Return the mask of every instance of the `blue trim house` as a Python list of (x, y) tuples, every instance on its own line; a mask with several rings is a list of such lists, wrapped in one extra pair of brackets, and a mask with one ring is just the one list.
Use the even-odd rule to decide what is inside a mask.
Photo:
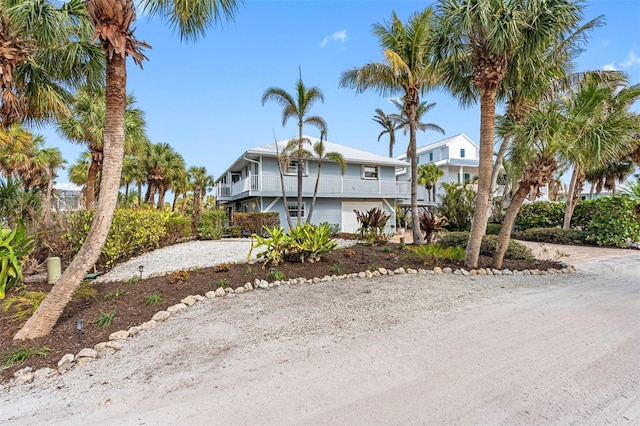
[[(387, 232), (393, 232), (392, 226), (395, 222), (395, 208), (397, 201), (410, 197), (409, 183), (396, 181), (396, 169), (408, 167), (408, 163), (324, 140), (325, 152), (339, 152), (348, 164), (343, 175), (338, 164), (327, 160), (323, 160), (317, 199), (311, 222), (317, 224), (324, 222), (337, 225), (342, 232), (354, 232), (359, 227), (353, 209), (364, 211), (376, 206), (393, 216), (388, 222)], [(246, 150), (216, 181), (216, 193), (218, 204), (226, 208), (228, 212), (279, 212), (281, 225), (287, 228), (277, 157), (289, 140), (284, 140)], [(304, 221), (311, 205), (318, 166), (318, 162), (312, 159), (304, 160), (303, 197), (302, 221)], [(283, 175), (289, 211), (293, 221), (297, 214), (297, 162), (292, 160)], [(307, 149), (320, 140), (304, 135), (311, 143)]]

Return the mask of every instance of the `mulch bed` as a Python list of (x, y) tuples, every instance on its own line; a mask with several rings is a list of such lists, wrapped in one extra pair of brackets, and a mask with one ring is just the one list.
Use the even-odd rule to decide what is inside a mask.
[[(110, 333), (147, 322), (155, 313), (179, 302), (188, 295), (204, 294), (217, 288), (222, 280), (226, 280), (232, 289), (249, 282), (253, 283), (256, 278), (268, 280), (269, 268), (262, 269), (262, 263), (250, 264), (231, 264), (229, 271), (217, 272), (214, 267), (189, 271), (186, 281), (171, 283), (171, 275), (126, 282), (94, 283), (89, 286), (96, 290), (95, 298), (75, 296), (65, 310), (61, 318), (50, 335), (27, 342), (17, 342), (12, 340), (22, 323), (11, 322), (10, 318), (13, 312), (0, 310), (0, 366), (4, 365), (8, 352), (24, 347), (32, 348), (47, 347), (50, 351), (47, 356), (34, 356), (22, 365), (17, 365), (0, 369), (0, 381), (9, 380), (17, 369), (29, 366), (35, 370), (42, 367), (56, 368), (61, 357), (67, 353), (76, 354), (83, 348), (108, 340)], [(313, 263), (283, 263), (274, 268), (290, 279), (302, 277), (307, 279), (329, 275), (347, 274), (382, 267), (393, 270), (401, 266), (407, 268), (430, 268), (436, 265), (425, 265), (418, 261), (406, 247), (391, 243), (381, 247), (375, 247), (359, 245), (351, 248), (354, 254), (349, 257), (343, 248), (323, 256), (322, 261)], [(536, 267), (531, 261), (506, 259), (502, 268), (514, 270), (560, 268), (556, 262), (540, 262)], [(29, 284), (9, 292), (4, 301), (24, 291), (36, 291), (47, 292), (51, 287), (46, 281)], [(104, 312), (117, 312), (110, 327), (99, 328), (92, 322)], [(145, 300), (152, 294), (162, 294), (163, 302), (153, 305), (146, 305)], [(463, 264), (445, 261), (436, 266), (456, 268), (461, 268)], [(480, 256), (479, 267), (490, 267), (491, 258)], [(85, 319), (81, 337), (76, 328), (76, 319)], [(105, 296), (119, 291), (120, 295), (109, 298)]]

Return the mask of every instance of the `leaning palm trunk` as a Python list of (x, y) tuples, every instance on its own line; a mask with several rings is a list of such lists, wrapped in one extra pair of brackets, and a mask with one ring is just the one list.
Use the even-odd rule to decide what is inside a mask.
[(85, 275), (98, 259), (106, 239), (113, 217), (117, 201), (124, 151), (124, 112), (126, 105), (126, 61), (124, 55), (116, 54), (107, 57), (106, 76), (106, 104), (104, 138), (105, 153), (103, 167), (101, 196), (98, 201), (94, 219), (86, 239), (79, 252), (32, 316), (13, 338), (17, 340), (33, 339), (50, 333), (76, 290), (83, 281)]
[(563, 223), (563, 230), (569, 230), (573, 213), (576, 205), (579, 194), (576, 197), (577, 188), (581, 186), (580, 182), (580, 178), (583, 174), (578, 164), (575, 164), (570, 183), (567, 196), (567, 201), (565, 207), (565, 211)]
[(53, 190), (53, 177), (51, 172), (48, 168), (46, 171), (47, 177), (47, 185), (46, 189), (45, 194), (42, 201), (43, 223), (47, 228), (51, 226), (53, 221), (52, 218), (51, 205), (51, 201)]
[(312, 200), (308, 215), (306, 222), (307, 224), (311, 223), (311, 219), (314, 209), (316, 203), (318, 187), (319, 187), (319, 179), (320, 181), (322, 163), (321, 158), (318, 163), (317, 174), (314, 187), (314, 191)]
[(496, 89), (482, 89), (481, 94), (481, 136), (479, 154), (479, 173), (478, 188), (476, 196), (475, 210), (468, 243), (465, 264), (468, 268), (476, 268), (479, 260), (481, 242), (486, 230), (489, 208), (489, 193), (491, 180), (493, 147), (493, 139), (495, 123), (495, 103)]
[(492, 268), (501, 269), (503, 262), (510, 240), (512, 228), (521, 206), (529, 193), (529, 186), (526, 182), (521, 181), (516, 192), (513, 197), (510, 203), (503, 220), (499, 235), (497, 236), (496, 249), (492, 262)]
[(507, 148), (511, 140), (511, 137), (505, 137), (503, 140), (497, 153), (495, 162), (493, 166), (491, 177), (490, 191), (490, 195), (492, 198), (497, 188), (497, 182), (503, 160), (506, 153)]

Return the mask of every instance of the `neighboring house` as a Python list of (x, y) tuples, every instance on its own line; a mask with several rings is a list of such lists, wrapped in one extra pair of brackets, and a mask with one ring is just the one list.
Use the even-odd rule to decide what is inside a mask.
[[(445, 172), (436, 185), (436, 194), (441, 196), (444, 192), (440, 185), (442, 182), (453, 183), (473, 183), (478, 175), (479, 167), (478, 152), (479, 146), (464, 134), (460, 134), (417, 148), (417, 165), (434, 163)], [(419, 204), (424, 206), (438, 204), (435, 200), (429, 204), (425, 186), (418, 186), (418, 196)], [(398, 169), (396, 174), (399, 181), (409, 182), (410, 176), (410, 167)], [(402, 161), (406, 161), (406, 153), (396, 158)], [(404, 200), (403, 205), (409, 204), (409, 200)]]
[[(393, 232), (392, 226), (395, 222), (395, 207), (397, 200), (409, 197), (410, 191), (408, 182), (396, 182), (395, 169), (409, 166), (406, 162), (330, 142), (325, 141), (325, 151), (341, 153), (347, 163), (346, 172), (342, 174), (339, 165), (327, 160), (322, 161), (321, 174), (316, 203), (311, 222), (317, 224), (325, 222), (335, 225), (343, 232), (355, 232), (359, 226), (353, 209), (363, 211), (375, 207), (382, 209), (392, 216), (388, 223), (387, 232)], [(287, 228), (283, 202), (280, 176), (278, 171), (277, 152), (282, 152), (288, 141), (284, 140), (250, 149), (243, 153), (216, 181), (216, 195), (218, 204), (225, 207), (229, 214), (233, 212), (279, 212), (281, 225)], [(302, 221), (305, 221), (311, 205), (317, 172), (318, 162), (312, 158), (304, 161)], [(284, 181), (289, 211), (294, 222), (297, 214), (297, 162), (294, 158), (284, 172)], [(319, 139), (305, 136), (312, 144), (306, 146), (309, 150)]]
[(83, 187), (70, 183), (55, 183), (52, 199), (52, 206), (59, 211), (64, 211), (79, 210), (82, 208), (83, 192)]

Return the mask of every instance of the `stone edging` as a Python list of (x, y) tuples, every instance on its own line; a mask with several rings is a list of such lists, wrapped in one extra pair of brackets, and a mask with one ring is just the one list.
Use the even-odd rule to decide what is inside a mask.
[(137, 335), (142, 331), (153, 328), (160, 322), (167, 320), (173, 314), (181, 311), (199, 302), (211, 299), (233, 296), (256, 289), (266, 289), (283, 285), (290, 285), (336, 281), (354, 278), (372, 278), (376, 277), (408, 274), (413, 275), (435, 275), (450, 274), (463, 276), (486, 275), (496, 276), (507, 275), (527, 276), (536, 275), (567, 274), (576, 272), (576, 266), (563, 264), (563, 268), (543, 270), (535, 269), (519, 271), (513, 271), (506, 269), (479, 268), (470, 270), (435, 267), (431, 270), (423, 269), (405, 269), (401, 267), (394, 270), (379, 268), (373, 272), (369, 271), (348, 274), (317, 277), (312, 279), (298, 278), (282, 281), (276, 281), (270, 282), (256, 278), (253, 284), (249, 282), (235, 289), (227, 288), (220, 288), (208, 292), (204, 295), (191, 295), (184, 298), (180, 302), (154, 314), (152, 319), (138, 326), (133, 326), (126, 330), (120, 330), (113, 333), (109, 336), (109, 341), (96, 344), (93, 348), (85, 348), (79, 351), (77, 355), (67, 354), (61, 358), (56, 369), (46, 367), (33, 371), (31, 367), (22, 368), (14, 373), (14, 378), (7, 384), (0, 385), (2, 388), (22, 384), (29, 384), (35, 381), (63, 374), (77, 366), (85, 365), (96, 359), (114, 354), (122, 348), (121, 342)]

